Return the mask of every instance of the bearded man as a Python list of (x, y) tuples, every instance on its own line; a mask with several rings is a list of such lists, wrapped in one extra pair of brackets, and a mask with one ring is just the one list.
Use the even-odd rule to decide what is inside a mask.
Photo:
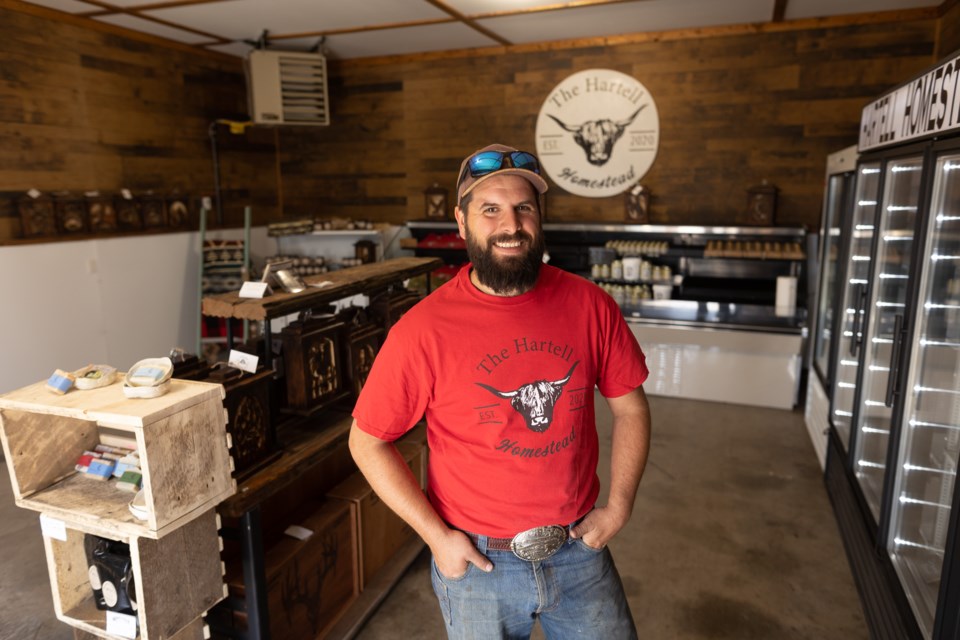
[[(636, 639), (635, 626), (607, 544), (629, 520), (649, 449), (650, 415), (642, 384), (648, 375), (645, 358), (616, 303), (597, 286), (580, 277), (542, 263), (545, 249), (539, 199), (548, 188), (535, 155), (496, 143), (465, 158), (458, 173), (456, 218), (470, 261), (457, 275), (419, 303), (392, 327), (355, 406), (349, 444), (354, 458), (376, 493), (422, 537), (432, 552), (432, 581), (450, 639), (529, 638), (537, 620), (548, 639), (587, 638)], [(429, 455), (427, 497), (392, 443), (422, 419), (426, 418)], [(607, 504), (597, 505), (601, 482), (597, 475), (599, 448), (594, 409), (594, 386), (604, 396), (613, 416), (611, 472)]]

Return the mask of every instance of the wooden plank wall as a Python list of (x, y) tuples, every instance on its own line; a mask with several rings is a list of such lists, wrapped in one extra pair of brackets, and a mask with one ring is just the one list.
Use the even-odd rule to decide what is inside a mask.
[(941, 59), (955, 52), (960, 52), (960, 0), (948, 0), (942, 7), (942, 15), (940, 23), (937, 60)]
[[(253, 128), (238, 136), (217, 125), (226, 226), (240, 224), (244, 204), (254, 205), (254, 223), (306, 215), (362, 218), (397, 224), (423, 216), (423, 190), (435, 182), (452, 190), (462, 156), (494, 139), (532, 149), (535, 121), (545, 95), (568, 75), (588, 68), (611, 68), (634, 76), (652, 92), (661, 116), (661, 149), (644, 182), (653, 191), (651, 222), (673, 224), (732, 224), (741, 220), (747, 188), (765, 179), (780, 187), (778, 224), (819, 226), (825, 155), (856, 142), (860, 110), (866, 102), (935, 62), (939, 45), (958, 37), (933, 10), (917, 10), (888, 18), (866, 17), (658, 34), (565, 45), (532, 46), (330, 63), (331, 127)], [(0, 0), (0, 191), (53, 190), (181, 189), (193, 193), (212, 193), (213, 175), (208, 129), (214, 120), (245, 118), (245, 84), (239, 59), (193, 53), (146, 38), (127, 36), (117, 29), (87, 28), (75, 19), (52, 19), (53, 12), (25, 8), (14, 0)], [(555, 221), (622, 221), (623, 198), (590, 199), (572, 196), (554, 186), (548, 197), (548, 219)]]
[[(0, 2), (0, 192), (20, 192), (33, 188), (45, 192), (68, 190), (79, 194), (93, 189), (111, 193), (126, 188), (139, 195), (150, 189), (163, 194), (176, 190), (198, 196), (214, 192), (209, 127), (217, 118), (246, 118), (246, 96), (241, 61), (233, 57), (196, 54), (193, 50), (128, 36), (117, 28), (89, 29), (77, 20), (54, 19), (55, 12), (28, 7), (25, 11), (12, 10), (20, 4), (4, 0)], [(242, 203), (255, 194), (254, 202), (266, 201), (272, 209), (276, 200), (273, 133), (252, 131), (241, 147), (220, 127), (223, 184), (234, 222), (242, 222)], [(0, 220), (0, 232), (11, 227)]]
[[(536, 118), (545, 96), (568, 75), (589, 68), (612, 68), (636, 77), (654, 95), (661, 118), (661, 147), (655, 163), (643, 181), (653, 191), (651, 222), (669, 224), (731, 224), (742, 220), (747, 188), (766, 179), (780, 188), (777, 224), (819, 226), (826, 155), (856, 142), (861, 108), (872, 98), (934, 62), (936, 18), (908, 21), (775, 31), (700, 38), (686, 37), (594, 47), (433, 58), (378, 64), (351, 61), (332, 65), (332, 128), (308, 137), (281, 132), (287, 211), (309, 204), (291, 199), (287, 186), (298, 182), (314, 200), (319, 212), (361, 216), (367, 214), (396, 223), (423, 216), (423, 190), (435, 181), (452, 190), (462, 156), (494, 140), (532, 150)], [(623, 221), (623, 197), (592, 199), (572, 196), (553, 185), (547, 197), (549, 221)]]

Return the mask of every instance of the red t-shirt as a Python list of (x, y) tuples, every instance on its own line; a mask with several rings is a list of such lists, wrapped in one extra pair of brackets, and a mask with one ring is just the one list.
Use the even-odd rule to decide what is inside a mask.
[(594, 386), (606, 397), (618, 397), (642, 385), (648, 374), (644, 356), (615, 302), (600, 288), (578, 276), (544, 264), (535, 289), (517, 297), (500, 297), (483, 294), (470, 283), (468, 266), (406, 313), (390, 330), (352, 413), (363, 432), (393, 442), (425, 416), (430, 450), (428, 488), (431, 503), (442, 518), (455, 527), (483, 535), (505, 537), (536, 526), (571, 523), (591, 509), (600, 491), (597, 474), (598, 446), (594, 410)]

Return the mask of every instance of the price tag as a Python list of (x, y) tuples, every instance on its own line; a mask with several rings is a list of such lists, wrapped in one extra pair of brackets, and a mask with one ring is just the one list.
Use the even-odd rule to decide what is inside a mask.
[(38, 198), (41, 194), (41, 192), (35, 188), (31, 188), (27, 193), (29, 197), (33, 198), (34, 199)]
[(299, 540), (305, 540), (313, 535), (313, 531), (302, 526), (298, 525), (291, 525), (286, 529), (284, 533)]
[(40, 515), (41, 530), (43, 535), (50, 538), (62, 541), (67, 541), (67, 535), (64, 521), (52, 518), (44, 514)]
[(128, 200), (132, 200), (133, 198), (132, 192), (128, 189), (124, 188), (125, 189), (121, 189), (121, 194), (124, 199)]
[(106, 632), (109, 634), (133, 640), (137, 637), (137, 616), (110, 611), (106, 611)]
[(236, 350), (231, 350), (228, 359), (228, 365), (249, 373), (256, 373), (259, 357)]
[(262, 298), (270, 293), (269, 284), (265, 282), (249, 281), (245, 281), (239, 292), (239, 298)]

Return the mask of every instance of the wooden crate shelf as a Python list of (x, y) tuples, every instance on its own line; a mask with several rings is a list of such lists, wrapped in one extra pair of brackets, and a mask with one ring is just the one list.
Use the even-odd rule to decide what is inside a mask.
[[(195, 637), (194, 629), (203, 629), (198, 620), (209, 609), (226, 596), (226, 586), (223, 579), (223, 565), (220, 559), (219, 517), (212, 509), (158, 540), (134, 536), (104, 536), (129, 545), (137, 597), (137, 616), (140, 640)], [(51, 534), (49, 526), (45, 528), (44, 542), (55, 610), (58, 619), (87, 634), (107, 638), (124, 638), (108, 632), (107, 612), (97, 608), (88, 575), (88, 564), (84, 546), (84, 534), (102, 534), (81, 524), (65, 521), (62, 531), (66, 535)]]
[[(168, 394), (152, 399), (126, 399), (119, 383), (93, 390), (72, 391), (60, 397), (48, 391), (43, 382), (0, 396), (0, 437), (8, 464), (17, 505), (47, 514), (112, 538), (136, 536), (157, 539), (169, 534), (235, 493), (223, 405), (224, 394), (222, 385), (173, 379)], [(140, 457), (148, 519), (143, 521), (134, 517), (127, 508), (134, 494), (117, 489), (113, 481), (98, 481), (83, 477), (74, 468), (83, 451), (92, 449), (106, 436), (123, 437), (134, 442)]]

